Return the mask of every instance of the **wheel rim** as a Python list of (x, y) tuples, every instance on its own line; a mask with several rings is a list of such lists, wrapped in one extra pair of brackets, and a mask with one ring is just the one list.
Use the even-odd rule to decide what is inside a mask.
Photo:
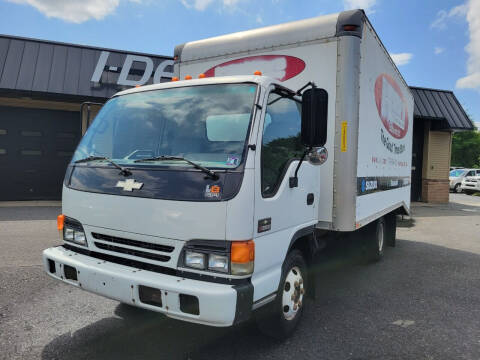
[(379, 252), (381, 252), (383, 251), (384, 241), (384, 224), (381, 222), (380, 221), (377, 236), (378, 244), (378, 248)]
[(293, 267), (289, 271), (285, 280), (283, 288), (282, 307), (283, 314), (286, 320), (293, 320), (296, 316), (302, 306), (303, 299), (305, 291), (304, 286), (304, 282), (301, 271), (298, 267)]
[(455, 192), (460, 193), (462, 189), (461, 190), (460, 185), (457, 184), (455, 187)]

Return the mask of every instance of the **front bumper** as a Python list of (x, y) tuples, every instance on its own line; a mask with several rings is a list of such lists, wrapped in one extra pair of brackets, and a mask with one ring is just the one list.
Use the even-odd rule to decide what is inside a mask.
[[(98, 259), (77, 253), (60, 246), (44, 250), (43, 255), (44, 268), (48, 275), (56, 279), (91, 292), (131, 305), (163, 313), (168, 316), (176, 319), (218, 327), (229, 326), (245, 320), (250, 317), (253, 298), (253, 287), (251, 283), (234, 286), (190, 279), (143, 270)], [(141, 301), (139, 291), (140, 286), (161, 290), (161, 306), (147, 304)], [(195, 315), (182, 311), (180, 298), (181, 294), (196, 297), (198, 301), (199, 314)], [(76, 276), (72, 276), (70, 266), (76, 270)], [(70, 272), (66, 271), (65, 266), (66, 265)], [(76, 281), (71, 279), (77, 277)]]

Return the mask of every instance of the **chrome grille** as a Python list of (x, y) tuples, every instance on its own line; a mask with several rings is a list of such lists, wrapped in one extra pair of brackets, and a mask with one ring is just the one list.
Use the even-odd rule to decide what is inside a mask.
[(100, 242), (94, 242), (95, 246), (100, 249), (130, 255), (158, 261), (166, 262), (170, 260), (170, 256), (163, 255), (152, 253), (126, 248), (116, 246), (108, 244), (98, 243)]
[(96, 239), (117, 244), (121, 244), (146, 249), (169, 253), (173, 252), (174, 248), (173, 246), (164, 245), (144, 242), (142, 241), (128, 239), (101, 234), (92, 232), (92, 237)]
[(151, 243), (143, 241), (129, 239), (93, 232), (91, 234), (94, 240), (95, 247), (99, 249), (115, 253), (128, 255), (140, 258), (163, 262), (167, 262), (171, 260), (171, 256), (168, 255), (175, 250), (175, 246)]

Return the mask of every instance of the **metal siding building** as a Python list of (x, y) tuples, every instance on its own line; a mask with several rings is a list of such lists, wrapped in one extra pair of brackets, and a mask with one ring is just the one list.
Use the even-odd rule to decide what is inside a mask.
[[(70, 160), (74, 150), (87, 126), (87, 113), (94, 115), (107, 99), (118, 91), (134, 86), (170, 80), (173, 69), (173, 61), (171, 57), (106, 49), (16, 37), (0, 35), (0, 167), (2, 175), (0, 179), (0, 201), (9, 200), (60, 199), (62, 183), (66, 166)], [(87, 101), (98, 104), (86, 107), (81, 117), (81, 104)]]
[[(0, 171), (0, 201), (13, 200), (60, 199), (63, 178), (66, 167), (82, 135), (88, 126), (89, 122), (107, 99), (117, 92), (133, 86), (169, 81), (173, 71), (173, 58), (164, 56), (107, 49), (9, 36), (0, 35)], [(448, 201), (448, 171), (450, 163), (452, 131), (473, 130), (473, 125), (453, 93), (449, 91), (411, 87), (415, 101), (412, 170), (412, 200), (441, 202)], [(80, 105), (86, 101), (94, 103), (84, 107)]]
[(452, 143), (452, 135), (454, 131), (474, 130), (474, 126), (452, 91), (414, 87), (410, 87), (414, 98), (414, 128), (412, 152), (412, 200), (419, 201), (442, 203), (449, 201), (449, 173)]

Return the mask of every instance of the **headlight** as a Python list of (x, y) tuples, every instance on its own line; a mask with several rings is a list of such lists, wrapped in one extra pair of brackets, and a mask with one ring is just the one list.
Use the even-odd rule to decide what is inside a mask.
[(65, 227), (63, 232), (63, 236), (64, 240), (71, 241), (75, 240), (74, 239), (74, 237), (75, 231), (73, 229)]
[(191, 251), (186, 251), (185, 254), (185, 266), (197, 269), (205, 269), (205, 254)]
[(245, 241), (227, 241), (205, 240), (190, 240), (185, 246), (183, 257), (179, 264), (180, 267), (186, 267), (196, 269), (235, 275), (248, 275), (253, 273), (254, 267), (255, 246), (253, 240)]
[(60, 215), (57, 219), (57, 227), (64, 241), (71, 242), (84, 246), (87, 246), (86, 236), (81, 223), (74, 219), (63, 216), (65, 215)]
[(228, 273), (228, 269), (229, 261), (228, 256), (225, 255), (209, 254), (208, 267), (209, 270), (218, 271)]
[(86, 240), (85, 233), (82, 231), (75, 231), (74, 234), (74, 242), (82, 244), (86, 244)]

